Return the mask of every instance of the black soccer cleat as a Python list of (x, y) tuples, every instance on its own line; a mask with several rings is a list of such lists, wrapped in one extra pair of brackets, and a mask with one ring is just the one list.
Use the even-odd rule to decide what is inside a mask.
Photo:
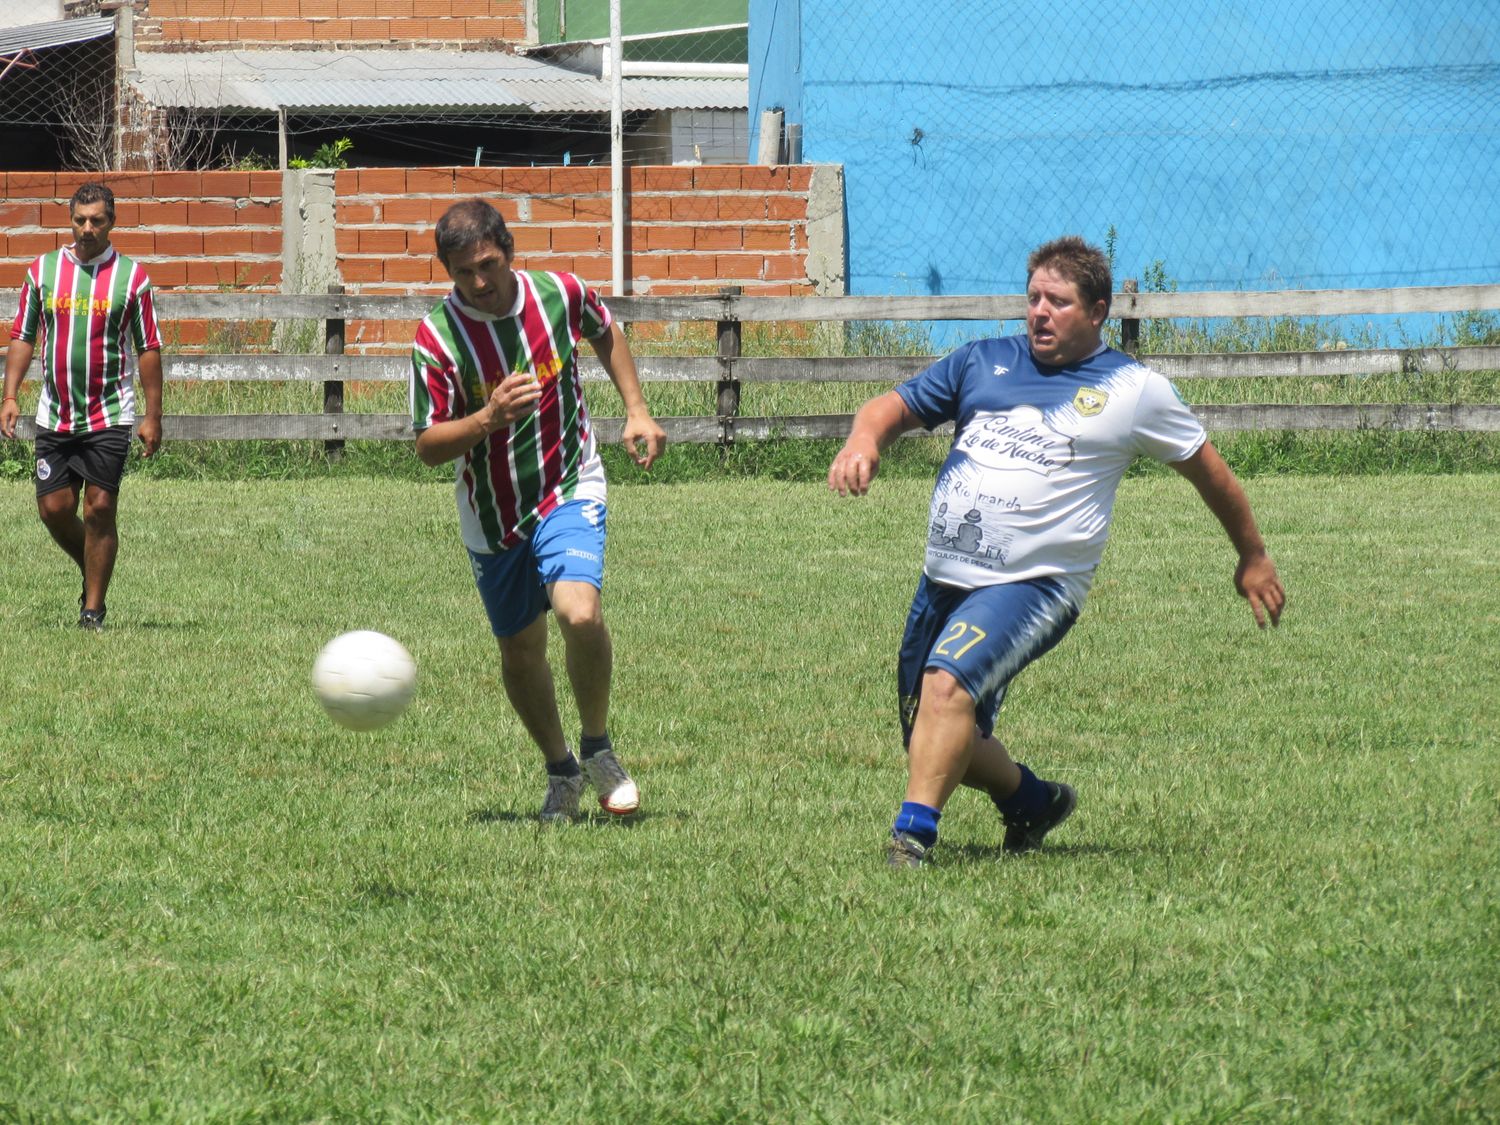
[(1067, 784), (1058, 782), (1044, 782), (1052, 793), (1051, 802), (1045, 810), (1026, 821), (1005, 820), (1006, 828), (1003, 840), (1003, 848), (1006, 853), (1021, 854), (1040, 848), (1046, 835), (1069, 817), (1076, 807), (1077, 797), (1075, 790)]
[(93, 610), (85, 609), (81, 610), (77, 626), (82, 630), (90, 632), (104, 632), (106, 611), (102, 606), (99, 610)]

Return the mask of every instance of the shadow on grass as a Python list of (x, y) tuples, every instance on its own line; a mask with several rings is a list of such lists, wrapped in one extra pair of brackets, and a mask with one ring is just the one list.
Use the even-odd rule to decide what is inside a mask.
[[(581, 827), (633, 829), (645, 820), (664, 815), (675, 815), (641, 811), (629, 816), (619, 817), (601, 813), (583, 812), (578, 820), (566, 825), (554, 826), (560, 828), (574, 828)], [(477, 825), (490, 824), (521, 824), (528, 823), (541, 826), (536, 812), (522, 812), (506, 809), (481, 808), (472, 810), (465, 816), (468, 823)]]
[(387, 880), (368, 880), (357, 883), (353, 889), (356, 899), (366, 904), (380, 906), (399, 905), (420, 900), (428, 896), (418, 889), (404, 887)]
[(1122, 856), (1139, 850), (1107, 844), (1081, 843), (1077, 844), (1049, 844), (1039, 850), (1017, 855), (1006, 853), (1000, 845), (981, 845), (977, 844), (943, 845), (938, 855), (938, 862), (942, 863), (944, 858), (949, 857), (965, 864), (1003, 862), (1035, 862), (1068, 857), (1080, 857), (1096, 855)]

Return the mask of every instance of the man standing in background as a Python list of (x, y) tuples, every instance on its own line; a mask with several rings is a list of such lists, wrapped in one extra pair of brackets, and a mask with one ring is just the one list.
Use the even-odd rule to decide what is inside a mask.
[(107, 593), (118, 550), (117, 505), (132, 429), (137, 420), (134, 391), (138, 371), (146, 408), (137, 428), (147, 457), (153, 456), (161, 441), (162, 391), (161, 348), (149, 279), (140, 265), (115, 251), (109, 242), (115, 219), (114, 193), (104, 184), (88, 183), (78, 188), (69, 202), (74, 243), (37, 258), (26, 271), (7, 355), (0, 415), (0, 435), (14, 439), (19, 413), (18, 393), (32, 360), (39, 335), (42, 341), (42, 386), (36, 415), (35, 478), (39, 516), (56, 542), (78, 566), (83, 576), (78, 627), (95, 632), (104, 629)]

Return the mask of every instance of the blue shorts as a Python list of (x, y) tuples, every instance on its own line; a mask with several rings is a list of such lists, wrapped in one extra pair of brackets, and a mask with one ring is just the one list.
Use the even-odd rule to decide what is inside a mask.
[(1009, 684), (1022, 668), (1057, 644), (1076, 620), (1081, 607), (1068, 597), (1061, 582), (1047, 578), (987, 586), (971, 590), (942, 585), (923, 575), (914, 596), (898, 658), (899, 711), (904, 743), (909, 744), (918, 707), (923, 672), (936, 667), (952, 674), (976, 702), (976, 724), (985, 736), (992, 735), (996, 716)]
[(495, 636), (505, 638), (521, 632), (551, 606), (546, 587), (557, 581), (584, 582), (602, 590), (606, 529), (606, 505), (594, 500), (568, 501), (544, 516), (529, 539), (509, 549), (488, 555), (469, 550), (473, 573)]

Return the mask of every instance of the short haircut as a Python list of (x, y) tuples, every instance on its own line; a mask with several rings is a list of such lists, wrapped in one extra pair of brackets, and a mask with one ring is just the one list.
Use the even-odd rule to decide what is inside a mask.
[(112, 190), (106, 185), (96, 182), (90, 182), (82, 185), (75, 191), (70, 200), (69, 210), (70, 216), (79, 205), (99, 203), (103, 202), (108, 220), (113, 223), (115, 217), (115, 199)]
[(482, 199), (476, 198), (453, 204), (438, 221), (435, 232), (436, 252), (445, 268), (455, 254), (486, 242), (492, 244), (509, 258), (513, 252), (514, 240), (502, 217), (494, 207)]
[(1027, 281), (1029, 286), (1031, 278), (1039, 269), (1048, 268), (1064, 279), (1075, 284), (1081, 297), (1090, 308), (1098, 301), (1104, 300), (1106, 316), (1112, 299), (1112, 277), (1109, 261), (1102, 251), (1078, 236), (1069, 235), (1049, 241), (1032, 252), (1027, 261)]

